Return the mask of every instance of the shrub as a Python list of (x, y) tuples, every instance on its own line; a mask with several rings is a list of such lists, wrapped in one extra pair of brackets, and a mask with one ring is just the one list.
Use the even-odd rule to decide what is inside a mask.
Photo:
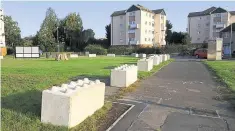
[(134, 47), (122, 46), (112, 46), (108, 48), (108, 53), (112, 53), (118, 55), (127, 55), (132, 53), (135, 52), (135, 48)]
[(107, 49), (103, 48), (101, 45), (97, 45), (93, 44), (92, 46), (91, 44), (85, 47), (85, 51), (87, 51), (92, 54), (103, 55), (107, 54)]
[(12, 55), (14, 53), (14, 49), (11, 47), (7, 47), (7, 55)]
[(141, 53), (150, 54), (160, 54), (161, 53), (159, 48), (149, 47), (144, 47), (146, 48), (141, 47), (137, 49), (137, 53)]

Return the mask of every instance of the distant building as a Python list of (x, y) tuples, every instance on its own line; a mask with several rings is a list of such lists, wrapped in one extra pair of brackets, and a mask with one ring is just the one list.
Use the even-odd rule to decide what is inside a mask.
[(113, 12), (111, 16), (111, 45), (130, 45), (151, 46), (155, 46), (153, 45), (159, 46), (166, 45), (165, 39), (166, 23), (166, 14), (164, 10), (163, 9), (151, 10), (144, 7), (140, 5), (132, 5), (131, 7), (125, 10), (117, 11)]
[(4, 19), (3, 15), (3, 11), (4, 10), (0, 9), (0, 47), (5, 47), (6, 46), (5, 43), (5, 34), (4, 27), (4, 23), (3, 19)]
[(235, 11), (228, 11), (222, 8), (218, 7), (212, 7), (200, 12), (195, 12), (189, 13), (188, 18), (188, 26), (187, 31), (191, 38), (191, 42), (194, 43), (207, 43), (209, 39), (214, 39), (220, 36), (220, 34), (219, 34), (221, 30), (229, 25), (234, 22), (235, 22)]
[[(230, 55), (230, 51), (231, 49), (231, 53), (235, 52), (235, 23), (232, 24), (225, 28), (221, 31), (221, 36), (223, 39), (223, 50), (225, 55)], [(231, 28), (232, 30), (232, 35), (231, 32)], [(230, 44), (230, 40), (231, 42), (231, 47)], [(232, 36), (232, 40), (231, 38)]]

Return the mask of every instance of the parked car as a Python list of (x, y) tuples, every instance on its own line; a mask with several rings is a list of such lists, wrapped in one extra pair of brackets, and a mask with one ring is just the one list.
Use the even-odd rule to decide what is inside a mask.
[(197, 49), (194, 53), (194, 56), (196, 56), (196, 58), (207, 58), (207, 49), (205, 48), (199, 48), (201, 49)]

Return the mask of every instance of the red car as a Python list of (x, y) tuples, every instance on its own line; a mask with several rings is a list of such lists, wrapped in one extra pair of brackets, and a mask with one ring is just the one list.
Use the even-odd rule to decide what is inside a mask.
[(203, 48), (199, 49), (198, 49), (194, 52), (194, 56), (196, 56), (196, 58), (207, 58), (207, 49)]

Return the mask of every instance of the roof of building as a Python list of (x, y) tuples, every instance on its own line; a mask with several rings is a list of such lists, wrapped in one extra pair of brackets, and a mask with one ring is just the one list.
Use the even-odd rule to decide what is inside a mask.
[(164, 9), (150, 10), (147, 8), (141, 5), (137, 4), (138, 5), (133, 5), (129, 8), (126, 10), (122, 10), (113, 12), (111, 16), (115, 16), (124, 15), (127, 13), (125, 12), (130, 12), (138, 10), (141, 10), (157, 14), (163, 13), (165, 16), (166, 14), (164, 10)]
[(235, 15), (235, 11), (230, 11), (231, 16), (232, 15)]
[[(215, 13), (223, 13), (228, 11), (220, 7), (213, 7), (215, 6), (211, 7), (203, 11), (199, 12), (193, 12), (189, 13), (188, 17), (202, 16), (209, 15)], [(231, 15), (235, 15), (235, 11), (231, 11), (229, 12)]]
[(232, 31), (235, 31), (235, 23), (232, 23), (232, 24), (228, 26), (219, 32), (230, 32), (231, 30), (231, 25), (232, 27)]

